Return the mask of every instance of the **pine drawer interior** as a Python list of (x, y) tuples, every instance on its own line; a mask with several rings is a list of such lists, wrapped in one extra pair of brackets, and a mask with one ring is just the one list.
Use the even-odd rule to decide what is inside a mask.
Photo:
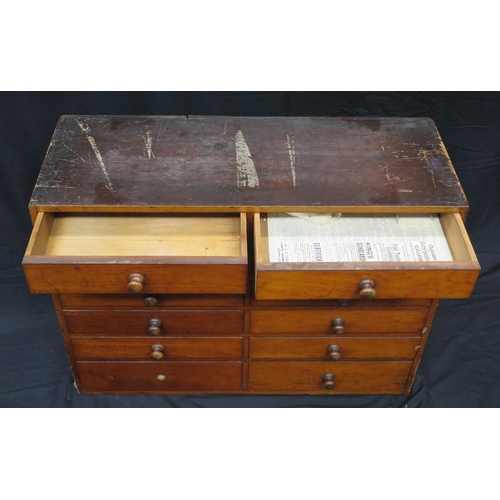
[(246, 256), (247, 249), (246, 236), (246, 217), (242, 214), (190, 215), (180, 214), (102, 214), (48, 213), (38, 213), (27, 255), (48, 256), (150, 256), (237, 257)]

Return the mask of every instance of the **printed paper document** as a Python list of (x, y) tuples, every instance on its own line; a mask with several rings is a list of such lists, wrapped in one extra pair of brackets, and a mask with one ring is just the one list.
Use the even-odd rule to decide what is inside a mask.
[(393, 214), (383, 214), (343, 215), (327, 224), (318, 224), (283, 213), (274, 213), (267, 216), (270, 262), (347, 262), (452, 261), (452, 256), (441, 226), (438, 216), (424, 215), (420, 217), (398, 217)]

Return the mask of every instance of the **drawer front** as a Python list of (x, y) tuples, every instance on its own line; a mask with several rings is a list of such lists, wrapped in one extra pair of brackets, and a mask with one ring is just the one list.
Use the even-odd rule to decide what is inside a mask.
[(359, 337), (344, 337), (336, 339), (329, 338), (272, 338), (252, 337), (250, 341), (250, 359), (288, 359), (293, 360), (310, 359), (328, 361), (350, 360), (363, 359), (368, 360), (390, 359), (413, 360), (420, 343), (420, 337), (373, 337), (369, 338)]
[(148, 362), (78, 362), (77, 365), (82, 385), (81, 392), (86, 393), (126, 393), (201, 392), (239, 392), (241, 388), (242, 363), (236, 362), (168, 362), (164, 363)]
[(234, 307), (243, 306), (244, 295), (173, 295), (161, 294), (157, 295), (151, 294), (127, 294), (129, 295), (119, 294), (106, 295), (102, 294), (62, 294), (59, 296), (63, 309), (68, 310), (87, 309), (85, 310), (108, 309), (160, 309), (182, 307), (196, 308), (200, 307), (213, 309), (217, 307)]
[(38, 213), (23, 262), (24, 270), (30, 289), (33, 293), (108, 294), (148, 293), (171, 294), (242, 294), (246, 292), (248, 263), (247, 252), (246, 217), (242, 214), (223, 214), (207, 216), (189, 216), (170, 214), (70, 214)]
[(242, 355), (242, 338), (234, 338), (168, 338), (155, 341), (155, 339), (102, 337), (97, 338), (91, 337), (73, 337), (71, 341), (75, 357), (79, 360), (128, 360), (149, 361), (153, 359), (161, 363), (171, 360), (193, 360), (197, 359), (206, 360), (240, 359)]
[(247, 279), (247, 265), (228, 262), (219, 264), (190, 263), (188, 258), (185, 263), (162, 262), (148, 264), (94, 263), (65, 263), (62, 258), (58, 260), (36, 259), (25, 259), (23, 265), (31, 293), (101, 294), (129, 294), (129, 284), (133, 282), (130, 276), (139, 274), (145, 279), (140, 292), (148, 294), (245, 294)]
[(311, 269), (282, 270), (273, 269), (270, 265), (268, 270), (262, 266), (257, 270), (256, 299), (327, 299), (337, 298), (353, 299), (360, 298), (360, 287), (362, 282), (369, 279), (373, 281), (375, 285), (376, 299), (417, 298), (466, 298), (470, 296), (478, 276), (479, 268), (467, 269), (459, 266), (446, 269), (440, 269), (436, 266), (428, 266), (436, 269), (418, 269), (392, 270), (387, 267), (383, 269), (372, 269), (367, 267), (365, 271), (361, 271), (334, 269), (315, 269), (311, 266), (300, 265)]
[(424, 310), (381, 310), (359, 311), (341, 309), (333, 310), (316, 309), (318, 310), (251, 310), (251, 333), (309, 334), (331, 334), (335, 337), (335, 332), (345, 335), (353, 333), (374, 333), (391, 332), (420, 334), (424, 326), (428, 312)]
[(243, 311), (114, 311), (110, 312), (96, 311), (86, 311), (72, 312), (65, 312), (65, 319), (68, 332), (81, 335), (92, 335), (96, 336), (109, 335), (159, 336), (168, 335), (201, 335), (205, 334), (216, 335), (234, 335), (243, 332)]
[[(334, 363), (322, 362), (254, 362), (249, 365), (248, 391), (253, 392), (341, 394), (402, 394), (412, 365), (412, 362), (338, 362)], [(328, 384), (333, 382), (334, 386)]]

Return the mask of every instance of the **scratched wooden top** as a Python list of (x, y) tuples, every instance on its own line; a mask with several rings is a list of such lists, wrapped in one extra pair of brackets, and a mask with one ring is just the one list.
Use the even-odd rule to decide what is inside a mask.
[(442, 207), (444, 211), (468, 205), (445, 149), (433, 122), (426, 118), (365, 118), (170, 116), (63, 116), (58, 123), (29, 205), (45, 209), (96, 210), (106, 207), (112, 210), (132, 209), (187, 210), (261, 211), (286, 208), (291, 209), (335, 210), (339, 208), (365, 211), (376, 207), (393, 211), (405, 211), (415, 207)]

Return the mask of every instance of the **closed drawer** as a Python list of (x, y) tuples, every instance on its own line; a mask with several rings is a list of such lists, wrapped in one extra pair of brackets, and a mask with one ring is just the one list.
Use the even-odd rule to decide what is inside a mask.
[(99, 294), (103, 293), (236, 294), (245, 294), (247, 277), (247, 260), (246, 219), (244, 214), (221, 214), (214, 216), (160, 215), (63, 214), (39, 213), (37, 217), (23, 263), (25, 274), (32, 293), (70, 293)]
[(254, 362), (249, 365), (248, 391), (253, 392), (342, 394), (399, 394), (403, 392), (412, 363), (408, 362), (338, 362), (334, 363), (322, 362)]
[(105, 309), (160, 309), (182, 307), (196, 308), (200, 307), (213, 309), (217, 307), (232, 307), (243, 306), (244, 295), (193, 295), (187, 294), (181, 295), (155, 294), (113, 294), (109, 295), (99, 294), (62, 294), (59, 296), (63, 309), (68, 310), (73, 310), (84, 309), (88, 310)]
[(277, 299), (332, 299), (377, 298), (381, 299), (416, 298), (464, 298), (470, 296), (480, 270), (478, 262), (459, 214), (449, 213), (440, 215), (439, 219), (452, 259), (447, 261), (387, 262), (362, 261), (353, 262), (271, 262), (269, 251), (269, 238), (266, 217), (255, 216), (256, 298), (260, 300)]
[(250, 359), (286, 359), (293, 360), (310, 359), (327, 361), (352, 360), (371, 360), (388, 359), (413, 360), (420, 343), (420, 337), (373, 337), (369, 338), (359, 337), (344, 337), (337, 339), (323, 338), (258, 338), (252, 337), (250, 341)]
[(78, 370), (82, 384), (81, 392), (86, 393), (152, 393), (175, 392), (239, 392), (241, 388), (241, 380), (242, 364), (238, 362), (168, 362), (164, 363), (148, 362), (82, 362), (77, 363)]
[(153, 359), (161, 363), (171, 360), (179, 360), (210, 359), (214, 360), (233, 359), (239, 359), (242, 355), (242, 338), (169, 338), (160, 340), (139, 338), (96, 337), (73, 337), (71, 341), (75, 357), (79, 360), (136, 360), (149, 361)]
[(286, 307), (297, 308), (304, 307), (311, 308), (320, 307), (324, 308), (328, 307), (333, 309), (340, 308), (359, 309), (363, 310), (377, 308), (377, 309), (384, 308), (394, 309), (397, 308), (424, 308), (428, 309), (431, 305), (432, 299), (391, 299), (372, 301), (368, 300), (356, 299), (314, 300), (258, 300), (252, 297), (251, 300), (252, 307), (269, 308), (275, 307), (279, 308)]
[(354, 333), (388, 333), (392, 332), (420, 334), (424, 326), (428, 311), (415, 309), (405, 310), (378, 310), (360, 311), (341, 309), (335, 310), (316, 309), (318, 310), (251, 310), (251, 333), (306, 334), (331, 334), (336, 337), (336, 332), (341, 335), (348, 335)]
[(65, 319), (68, 332), (81, 335), (127, 335), (140, 336), (187, 335), (201, 335), (205, 334), (216, 335), (234, 335), (243, 332), (243, 311), (237, 311), (105, 311), (83, 311), (73, 312), (65, 312)]

